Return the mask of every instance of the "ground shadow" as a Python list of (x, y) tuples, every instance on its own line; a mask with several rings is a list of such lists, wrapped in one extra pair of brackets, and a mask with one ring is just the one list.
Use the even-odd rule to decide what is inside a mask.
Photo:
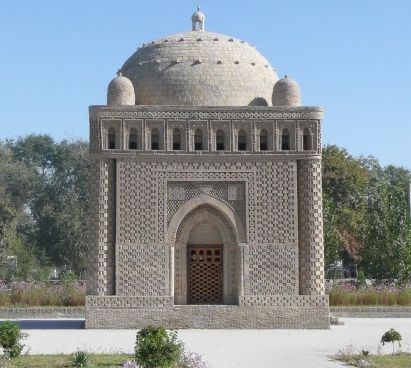
[[(44, 320), (39, 319), (35, 320), (13, 320), (17, 323), (21, 329), (48, 329), (46, 330), (53, 329), (85, 329), (85, 323), (84, 319), (74, 320)], [(5, 321), (4, 320), (0, 320), (0, 324)]]

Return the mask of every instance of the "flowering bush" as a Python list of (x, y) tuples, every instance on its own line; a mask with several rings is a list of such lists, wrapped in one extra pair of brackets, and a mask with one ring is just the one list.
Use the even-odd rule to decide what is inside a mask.
[(85, 283), (80, 281), (68, 283), (50, 282), (13, 282), (7, 283), (0, 280), (0, 306), (80, 306), (84, 305), (85, 297)]
[(208, 368), (208, 365), (206, 361), (204, 361), (202, 356), (196, 353), (192, 352), (184, 352), (184, 354), (181, 360), (180, 364), (181, 368)]

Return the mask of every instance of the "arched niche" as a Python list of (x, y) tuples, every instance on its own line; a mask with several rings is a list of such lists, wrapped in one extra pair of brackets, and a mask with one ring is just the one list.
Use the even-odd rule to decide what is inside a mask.
[(238, 234), (235, 215), (227, 213), (227, 208), (224, 208), (225, 204), (220, 202), (219, 207), (210, 203), (202, 203), (193, 207), (193, 204), (186, 204), (186, 210), (183, 216), (179, 217), (178, 211), (174, 216), (169, 227), (175, 226), (168, 232), (169, 240), (174, 239), (173, 256), (174, 254), (173, 271), (173, 287), (175, 304), (188, 304), (190, 301), (190, 293), (189, 286), (191, 278), (190, 273), (190, 251), (197, 246), (221, 247), (222, 255), (221, 265), (222, 269), (222, 295), (221, 304), (236, 304), (241, 293), (241, 279), (242, 272), (240, 259), (241, 255), (238, 239)]

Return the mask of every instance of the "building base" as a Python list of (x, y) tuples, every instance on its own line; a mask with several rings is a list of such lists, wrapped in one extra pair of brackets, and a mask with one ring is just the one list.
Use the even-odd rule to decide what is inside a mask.
[[(303, 296), (299, 299), (307, 301), (308, 299), (312, 301), (311, 305), (298, 305), (294, 303), (290, 305), (260, 306), (230, 305), (171, 305), (172, 299), (162, 298), (163, 306), (153, 306), (149, 299), (141, 304), (141, 298), (119, 297), (106, 297), (88, 296), (86, 302), (86, 319), (85, 325), (87, 329), (139, 329), (151, 325), (160, 325), (170, 329), (329, 329), (330, 323), (330, 315), (327, 297)], [(141, 306), (133, 306), (133, 299), (138, 300)], [(121, 306), (123, 300), (127, 300), (128, 307)]]

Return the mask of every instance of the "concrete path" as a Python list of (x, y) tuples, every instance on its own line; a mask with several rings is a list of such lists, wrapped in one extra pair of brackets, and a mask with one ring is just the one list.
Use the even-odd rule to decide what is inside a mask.
[[(411, 351), (411, 319), (372, 319), (346, 318), (344, 326), (334, 326), (329, 330), (179, 330), (178, 334), (188, 349), (202, 354), (210, 364), (211, 368), (265, 368), (269, 367), (284, 368), (307, 368), (342, 367), (342, 365), (331, 361), (327, 356), (336, 354), (338, 350), (343, 349), (348, 345), (353, 345), (357, 350), (366, 349), (376, 353), (382, 334), (391, 327), (396, 329), (402, 334), (403, 340), (402, 351)], [(20, 320), (21, 326), (29, 335), (25, 343), (29, 348), (29, 354), (71, 353), (79, 349), (84, 349), (90, 352), (121, 352), (132, 353), (134, 345), (136, 331), (130, 330), (81, 330), (84, 320)], [(389, 352), (391, 347), (384, 347), (384, 352)]]

